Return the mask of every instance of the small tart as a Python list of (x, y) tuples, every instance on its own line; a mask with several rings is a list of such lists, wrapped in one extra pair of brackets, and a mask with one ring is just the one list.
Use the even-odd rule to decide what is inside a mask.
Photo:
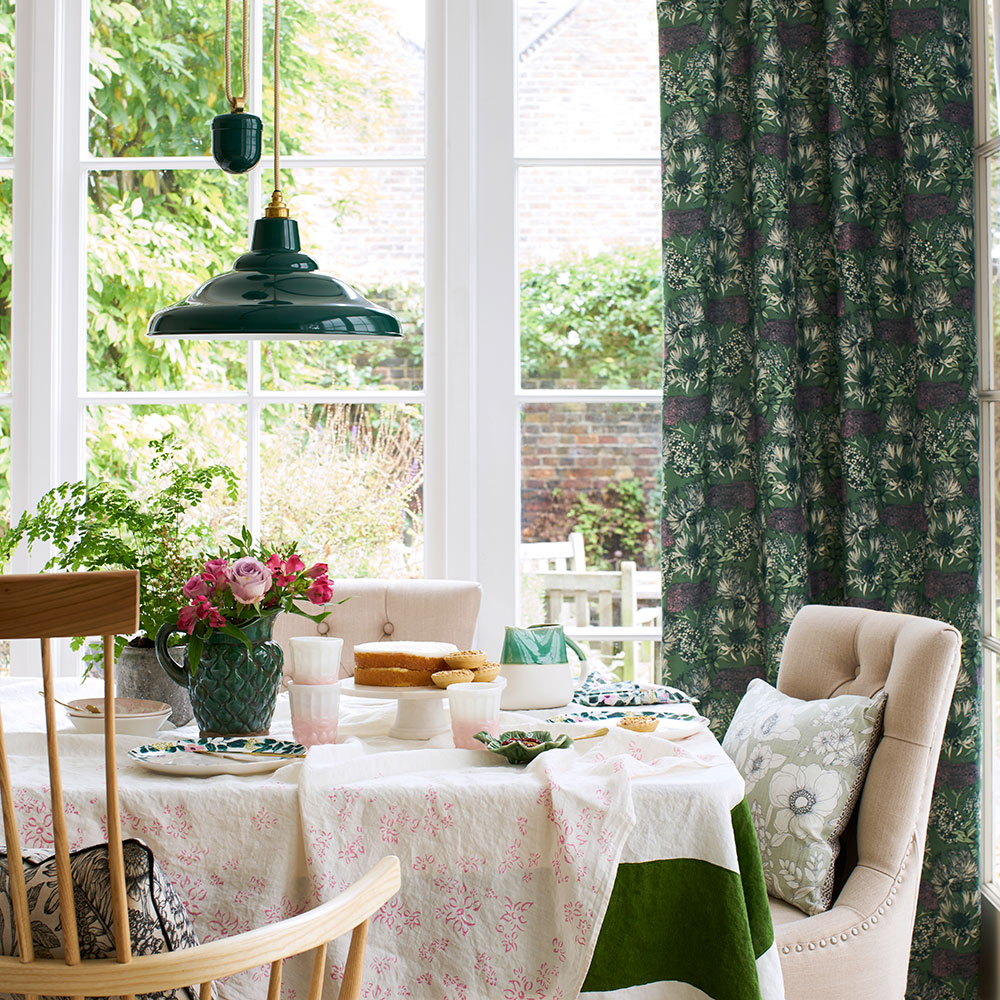
[(449, 669), (477, 670), (485, 665), (487, 660), (487, 654), (483, 651), (463, 650), (445, 654), (444, 659), (446, 664)]
[(653, 716), (638, 714), (627, 714), (618, 722), (618, 726), (636, 732), (654, 732), (658, 724), (658, 719)]
[(496, 679), (500, 672), (500, 663), (487, 663), (475, 670), (473, 680), (476, 682), (490, 682)]
[(474, 677), (472, 670), (462, 669), (447, 669), (437, 671), (431, 674), (431, 679), (435, 685), (441, 688), (446, 688), (452, 684), (459, 683), (467, 683), (473, 681)]

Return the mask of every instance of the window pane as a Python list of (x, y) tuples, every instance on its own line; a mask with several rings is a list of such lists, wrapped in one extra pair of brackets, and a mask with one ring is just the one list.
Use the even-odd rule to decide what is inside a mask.
[[(424, 147), (424, 48), (425, 0), (283, 0), (281, 7), (282, 38), (280, 55), (282, 152), (335, 157), (362, 155), (423, 156)], [(266, 4), (264, 12), (264, 131), (270, 136), (273, 117), (273, 6)]]
[(12, 155), (13, 146), (14, 46), (14, 15), (15, 5), (14, 0), (0, 0), (0, 157)]
[(655, 167), (523, 168), (519, 173), (519, 218), (521, 357), (522, 385), (527, 388), (657, 388), (661, 383), (662, 356), (659, 168)]
[(10, 392), (10, 341), (12, 262), (12, 200), (13, 184), (11, 175), (0, 173), (0, 393)]
[[(223, 67), (224, 4), (151, 3), (147, 0), (90, 0), (89, 147), (96, 156), (208, 155), (210, 151), (210, 124), (213, 116), (230, 110), (225, 98)], [(238, 74), (234, 88), (239, 91)]]
[(987, 107), (987, 139), (998, 134), (998, 95), (1000, 95), (1000, 50), (998, 50), (997, 41), (1000, 30), (1000, 0), (987, 0), (985, 13), (986, 25), (986, 85)]
[[(632, 618), (632, 625), (656, 625), (659, 621), (658, 533), (660, 482), (660, 406), (653, 403), (529, 403), (521, 409), (521, 543), (566, 542), (574, 531), (583, 535), (584, 573), (577, 562), (540, 564), (534, 554), (546, 551), (522, 546), (521, 616), (524, 621), (558, 620), (579, 626), (620, 626)], [(632, 562), (643, 577), (637, 606), (622, 608), (622, 563)]]
[[(246, 498), (246, 412), (243, 406), (221, 404), (203, 405), (142, 405), (93, 405), (88, 407), (86, 424), (87, 476), (90, 481), (100, 480), (124, 487), (134, 494), (146, 499), (165, 486), (171, 469), (181, 465), (204, 467), (217, 464), (229, 466), (236, 474), (238, 493), (235, 499), (229, 498), (222, 479), (216, 479), (200, 504), (189, 511), (190, 524), (205, 526), (213, 546), (220, 544), (228, 534), (237, 532), (245, 522)], [(157, 465), (158, 450), (153, 443), (165, 440), (164, 459)]]
[[(0, 534), (9, 527), (10, 519), (10, 460), (11, 430), (11, 412), (9, 406), (0, 405)], [(9, 641), (4, 640), (0, 642), (0, 677), (9, 673), (10, 659)]]
[(518, 151), (520, 156), (659, 156), (659, 90), (658, 85), (656, 5), (648, 0), (619, 0), (615, 3), (553, 3), (549, 0), (518, 0)]
[(296, 542), (304, 560), (328, 562), (333, 577), (420, 577), (423, 571), (422, 481), (423, 471), (422, 410), (414, 406), (385, 405), (327, 406), (277, 405), (264, 408), (261, 445), (262, 534), (273, 544)]
[(983, 169), (988, 171), (989, 206), (986, 220), (977, 219), (977, 224), (986, 223), (989, 227), (989, 253), (988, 262), (989, 274), (990, 320), (992, 328), (992, 338), (985, 338), (992, 349), (992, 363), (989, 370), (993, 382), (985, 388), (1000, 388), (1000, 374), (997, 367), (1000, 362), (1000, 345), (997, 340), (1000, 336), (1000, 170), (995, 157), (988, 157), (983, 160)]
[(151, 314), (186, 297), (210, 277), (230, 270), (236, 257), (247, 250), (247, 213), (245, 181), (237, 181), (218, 171), (143, 171), (91, 172), (88, 184), (88, 389), (109, 391), (124, 390), (240, 389), (246, 385), (247, 343), (167, 340), (153, 341), (144, 334)]
[(262, 342), (262, 387), (266, 389), (341, 388), (377, 386), (389, 389), (418, 389), (422, 388), (424, 244), (422, 169), (396, 168), (299, 170), (286, 177), (283, 194), (299, 224), (303, 251), (316, 260), (321, 271), (340, 278), (374, 301), (392, 309), (400, 319), (404, 337), (383, 342), (366, 340), (358, 344), (310, 342)]

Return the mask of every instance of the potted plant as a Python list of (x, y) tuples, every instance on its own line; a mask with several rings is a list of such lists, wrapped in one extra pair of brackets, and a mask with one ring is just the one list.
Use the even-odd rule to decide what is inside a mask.
[[(280, 646), (271, 637), (274, 620), (280, 612), (297, 614), (320, 623), (330, 612), (310, 614), (300, 604), (323, 605), (331, 600), (333, 589), (324, 562), (307, 567), (293, 548), (281, 553), (255, 546), (252, 536), (245, 527), (240, 536), (229, 536), (233, 550), (206, 561), (201, 570), (175, 589), (174, 616), (160, 627), (156, 640), (156, 654), (162, 668), (178, 683), (188, 686), (195, 719), (203, 736), (262, 735), (268, 732), (283, 674), (283, 655)], [(168, 650), (167, 638), (177, 631), (187, 634), (183, 658), (180, 662)]]
[[(29, 552), (37, 542), (51, 543), (55, 551), (43, 568), (68, 571), (118, 569), (140, 571), (140, 628), (134, 637), (116, 637), (118, 696), (151, 698), (172, 704), (171, 723), (184, 726), (193, 717), (187, 690), (168, 679), (156, 662), (154, 640), (163, 623), (176, 620), (176, 584), (197, 572), (205, 560), (201, 552), (217, 543), (212, 527), (192, 515), (214, 483), (221, 482), (230, 500), (237, 499), (237, 480), (234, 471), (226, 465), (167, 464), (174, 456), (168, 438), (154, 443), (150, 467), (159, 484), (146, 500), (117, 485), (106, 482), (66, 482), (43, 495), (34, 512), (26, 512), (0, 539), (0, 567), (5, 566), (18, 545), (24, 542)], [(86, 646), (84, 676), (102, 661), (99, 647)], [(75, 650), (84, 646), (85, 637), (78, 637), (70, 643)]]

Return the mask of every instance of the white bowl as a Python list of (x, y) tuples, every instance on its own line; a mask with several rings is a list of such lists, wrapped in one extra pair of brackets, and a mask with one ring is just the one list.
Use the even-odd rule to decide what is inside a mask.
[[(155, 734), (169, 718), (170, 712), (169, 706), (166, 711), (153, 715), (131, 716), (116, 716), (115, 723), (115, 729), (117, 734), (146, 736)], [(67, 711), (70, 720), (78, 731), (90, 734), (104, 732), (104, 716), (89, 713), (85, 715), (78, 715)]]

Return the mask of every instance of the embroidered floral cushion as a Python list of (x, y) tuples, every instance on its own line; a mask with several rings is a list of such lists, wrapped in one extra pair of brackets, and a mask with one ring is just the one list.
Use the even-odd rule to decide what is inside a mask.
[[(133, 955), (148, 955), (197, 945), (198, 941), (191, 922), (175, 890), (146, 845), (131, 838), (123, 842), (130, 929)], [(107, 958), (115, 955), (112, 927), (112, 906), (107, 846), (101, 844), (71, 852), (70, 859), (81, 956), (85, 959)], [(32, 925), (35, 958), (61, 958), (63, 954), (55, 862), (52, 855), (38, 852), (24, 852), (24, 863)], [(0, 851), (0, 954), (11, 956), (17, 954), (11, 901), (7, 891), (9, 877), (6, 853)], [(147, 1000), (198, 1000), (197, 986), (184, 989), (146, 994)], [(10, 994), (0, 993), (0, 1000), (7, 1000)]]
[(886, 697), (883, 691), (871, 698), (847, 694), (824, 700), (803, 701), (785, 695), (760, 679), (751, 681), (722, 743), (745, 779), (747, 798), (760, 848), (768, 893), (812, 914), (827, 910), (831, 904), (835, 861), (839, 851), (839, 839), (850, 818), (861, 791), (873, 752), (880, 737)]

